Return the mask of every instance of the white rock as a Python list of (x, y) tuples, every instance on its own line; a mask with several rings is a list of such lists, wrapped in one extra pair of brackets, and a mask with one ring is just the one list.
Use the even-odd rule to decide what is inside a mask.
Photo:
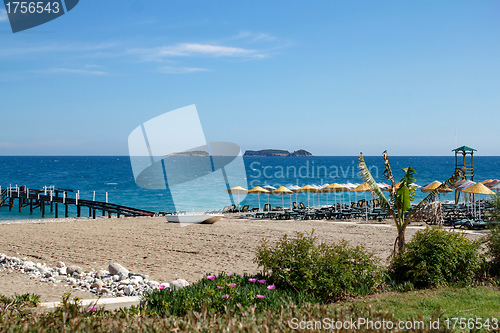
[(60, 261), (56, 263), (56, 267), (58, 268), (62, 268), (66, 267), (65, 263), (61, 261)]
[(42, 277), (51, 277), (52, 275), (50, 271), (43, 267), (39, 267), (38, 270), (40, 273)]
[(77, 284), (77, 283), (76, 279), (72, 278), (68, 278), (67, 281), (70, 286), (78, 285)]
[(127, 286), (124, 290), (124, 294), (127, 296), (129, 296), (133, 294), (134, 290), (135, 290), (133, 286)]
[(157, 288), (160, 284), (159, 282), (155, 281), (148, 281), (147, 285), (150, 287), (155, 288)]
[(59, 276), (60, 275), (67, 275), (67, 269), (66, 267), (62, 267), (58, 269)]
[(127, 285), (131, 284), (131, 280), (127, 279), (120, 281), (120, 284), (123, 285)]
[(25, 261), (24, 264), (25, 267), (33, 267), (36, 265), (31, 261)]
[(173, 289), (181, 289), (187, 286), (189, 286), (189, 283), (185, 280), (181, 279), (177, 279), (177, 280), (171, 282), (170, 284), (170, 288)]
[(100, 288), (100, 292), (103, 294), (110, 294), (111, 292), (110, 290), (106, 288), (102, 288), (101, 290)]
[(95, 274), (96, 278), (102, 278), (108, 276), (110, 273), (108, 271), (104, 270), (100, 270)]
[(129, 274), (129, 271), (121, 265), (117, 263), (113, 263), (108, 266), (108, 272), (109, 270), (110, 274), (115, 275), (119, 273), (121, 273), (127, 275)]
[(67, 274), (68, 275), (73, 275), (73, 273), (81, 274), (85, 272), (83, 270), (82, 268), (78, 266), (73, 265), (66, 268)]
[(113, 281), (116, 282), (120, 280), (120, 276), (118, 275), (113, 275), (112, 278)]
[(144, 280), (142, 276), (134, 275), (136, 276), (133, 276), (129, 279), (132, 281), (137, 281), (139, 283), (143, 282), (143, 280)]

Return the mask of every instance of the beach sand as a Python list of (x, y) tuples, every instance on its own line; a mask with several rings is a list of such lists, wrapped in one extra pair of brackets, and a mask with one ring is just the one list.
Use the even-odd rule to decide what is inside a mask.
[[(262, 238), (267, 238), (273, 243), (285, 234), (292, 235), (296, 232), (309, 232), (314, 229), (318, 240), (329, 243), (344, 239), (355, 245), (363, 245), (375, 252), (384, 264), (391, 253), (396, 236), (396, 227), (388, 220), (384, 223), (368, 223), (360, 220), (352, 222), (312, 221), (281, 221), (240, 219), (234, 217), (226, 217), (212, 225), (190, 225), (182, 228), (179, 224), (167, 223), (165, 217), (149, 218), (119, 218), (90, 220), (86, 219), (54, 222), (0, 224), (0, 253), (21, 258), (25, 257), (34, 262), (43, 262), (53, 268), (58, 261), (62, 261), (69, 265), (78, 265), (86, 270), (95, 269), (106, 269), (110, 263), (117, 262), (133, 272), (149, 275), (150, 280), (161, 282), (169, 282), (178, 278), (184, 279), (192, 283), (209, 273), (246, 273), (255, 274), (259, 269), (253, 261), (256, 247)], [(62, 286), (54, 286), (34, 280), (20, 273), (0, 269), (0, 294), (9, 295), (29, 292), (39, 294), (42, 301), (58, 301), (65, 291), (72, 291), (72, 295), (87, 298), (94, 298), (92, 294)], [(420, 224), (408, 226), (406, 236), (408, 242), (418, 229), (425, 228)], [(479, 232), (468, 232), (467, 235), (473, 240), (482, 236)]]

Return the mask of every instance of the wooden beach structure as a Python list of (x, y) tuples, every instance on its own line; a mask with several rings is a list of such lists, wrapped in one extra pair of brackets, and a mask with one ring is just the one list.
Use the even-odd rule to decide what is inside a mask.
[[(476, 149), (466, 146), (462, 146), (452, 150), (455, 154), (455, 172), (461, 169), (465, 169), (465, 171), (463, 179), (474, 181), (474, 176), (473, 155)], [(461, 192), (455, 189), (455, 203), (459, 202)], [(460, 154), (462, 155), (460, 159)]]
[(82, 208), (88, 211), (88, 216), (95, 219), (98, 213), (111, 218), (114, 213), (117, 217), (124, 216), (155, 216), (154, 212), (110, 203), (91, 200), (84, 200), (79, 198), (79, 192), (75, 193), (73, 198), (68, 197), (68, 193), (74, 193), (72, 190), (64, 189), (55, 189), (52, 187), (45, 187), (41, 190), (37, 189), (29, 189), (25, 186), (10, 186), (1, 190), (0, 201), (0, 207), (8, 206), (10, 212), (17, 206), (18, 211), (21, 212), (23, 208), (28, 207), (32, 215), (35, 209), (39, 209), (43, 218), (47, 210), (55, 214), (55, 218), (59, 218), (61, 205), (64, 209), (64, 217), (69, 217), (69, 206), (76, 206), (76, 217), (82, 217)]

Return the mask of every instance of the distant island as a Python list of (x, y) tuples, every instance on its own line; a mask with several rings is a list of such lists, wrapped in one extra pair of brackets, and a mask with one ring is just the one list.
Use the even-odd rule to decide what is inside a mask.
[(290, 152), (286, 150), (272, 149), (265, 149), (263, 150), (257, 150), (259, 151), (249, 150), (245, 151), (244, 155), (242, 156), (285, 156), (289, 157), (304, 156), (314, 156), (309, 152), (305, 150), (301, 149), (300, 149), (291, 153)]

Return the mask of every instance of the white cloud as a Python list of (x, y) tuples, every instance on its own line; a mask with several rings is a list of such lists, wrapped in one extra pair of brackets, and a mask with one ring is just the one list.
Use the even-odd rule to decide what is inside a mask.
[(47, 68), (49, 69), (31, 71), (31, 73), (42, 74), (73, 74), (78, 75), (95, 76), (99, 76), (108, 75), (109, 73), (102, 71), (91, 70), (83, 69), (61, 68)]
[(190, 43), (175, 44), (177, 45), (149, 48), (130, 49), (129, 53), (141, 55), (144, 60), (149, 61), (158, 61), (170, 57), (204, 56), (217, 57), (229, 57), (252, 58), (264, 58), (264, 55), (256, 50), (235, 47), (206, 44)]
[(209, 71), (211, 70), (203, 68), (183, 67), (179, 67), (163, 66), (165, 67), (161, 67), (158, 71), (161, 73), (168, 74), (187, 74), (199, 72), (204, 72)]
[(2, 47), (0, 50), (0, 57), (23, 56), (30, 56), (37, 55), (43, 53), (61, 53), (65, 52), (72, 53), (76, 53), (93, 52), (111, 49), (116, 47), (119, 45), (114, 42), (108, 42), (104, 43), (93, 44), (81, 43), (59, 43), (43, 44), (23, 47), (25, 46), (18, 47), (14, 46), (10, 47)]
[(0, 22), (5, 21), (9, 20), (8, 19), (7, 13), (4, 9), (0, 9)]
[(247, 31), (243, 31), (234, 37), (234, 39), (242, 39), (247, 40), (250, 42), (261, 42), (259, 41), (266, 42), (270, 42), (275, 41), (278, 39), (277, 38), (271, 35), (264, 33), (254, 33)]

